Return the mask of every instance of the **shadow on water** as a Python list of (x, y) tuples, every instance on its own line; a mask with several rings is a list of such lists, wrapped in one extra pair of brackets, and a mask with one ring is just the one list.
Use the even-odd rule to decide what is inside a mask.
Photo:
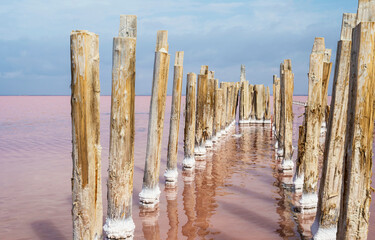
[(66, 240), (66, 239), (60, 231), (53, 223), (52, 221), (44, 220), (39, 220), (41, 221), (36, 221), (31, 224), (31, 226), (33, 230), (36, 234), (40, 240), (51, 239), (62, 240)]

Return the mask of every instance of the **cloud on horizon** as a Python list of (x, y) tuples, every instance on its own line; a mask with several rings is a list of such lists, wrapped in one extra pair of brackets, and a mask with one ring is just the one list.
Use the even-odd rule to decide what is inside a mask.
[[(294, 0), (281, 1), (277, 0), (229, 1), (190, 1), (186, 0), (138, 1), (125, 1), (115, 0), (107, 1), (91, 0), (71, 1), (23, 0), (0, 2), (0, 55), (0, 95), (70, 95), (70, 62), (69, 37), (71, 30), (85, 29), (99, 34), (100, 44), (100, 74), (102, 94), (107, 95), (111, 93), (112, 38), (118, 34), (119, 14), (136, 14), (138, 19), (136, 95), (148, 95), (151, 91), (154, 53), (157, 30), (168, 29), (171, 59), (173, 64), (175, 51), (185, 51), (184, 76), (189, 72), (199, 72), (200, 65), (208, 65), (220, 81), (239, 81), (240, 65), (245, 63), (247, 70), (247, 78), (251, 83), (272, 85), (272, 74), (279, 74), (279, 64), (286, 58), (292, 59), (292, 67), (295, 74), (295, 94), (306, 94), (309, 59), (314, 37), (319, 36), (326, 37), (326, 48), (332, 48), (332, 62), (335, 58), (336, 46), (340, 33), (342, 12), (356, 12), (357, 4), (352, 1)], [(172, 64), (170, 68), (169, 90), (171, 94), (173, 70)]]

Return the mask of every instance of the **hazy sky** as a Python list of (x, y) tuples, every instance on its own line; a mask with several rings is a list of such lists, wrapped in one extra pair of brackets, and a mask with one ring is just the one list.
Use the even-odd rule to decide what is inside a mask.
[(306, 94), (309, 57), (315, 37), (325, 37), (326, 47), (333, 50), (331, 60), (335, 61), (337, 43), (341, 28), (342, 12), (356, 12), (358, 1), (348, 0), (253, 0), (224, 1), (198, 0), (194, 1), (182, 0), (62, 0), (0, 0), (0, 95), (70, 95), (70, 30), (85, 29), (99, 34), (100, 48), (100, 77), (102, 94), (109, 95), (111, 91), (112, 43), (113, 37), (118, 35), (119, 21), (120, 14), (133, 14), (138, 16), (137, 58), (136, 63), (136, 95), (148, 95), (151, 91), (156, 30), (168, 30), (171, 60), (168, 94), (171, 92), (174, 56), (176, 51), (184, 51), (184, 85), (188, 71), (198, 73), (201, 65), (209, 65), (210, 70), (214, 70), (219, 81), (239, 81), (241, 64), (246, 64), (247, 78), (251, 83), (272, 85), (272, 74), (279, 74), (279, 66), (282, 60), (290, 57), (295, 75), (295, 94)]

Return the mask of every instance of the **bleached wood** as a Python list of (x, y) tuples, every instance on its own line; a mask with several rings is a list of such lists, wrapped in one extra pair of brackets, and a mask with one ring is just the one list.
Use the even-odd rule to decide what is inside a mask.
[(169, 69), (170, 55), (168, 54), (167, 31), (158, 31), (157, 36), (153, 78), (152, 91), (150, 107), (146, 153), (146, 157), (142, 190), (139, 195), (141, 206), (148, 208), (153, 208), (158, 204), (160, 195), (159, 180), (161, 145), (161, 141), (163, 133), (166, 96)]
[(318, 171), (319, 149), (319, 140), (323, 110), (321, 105), (322, 97), (323, 62), (324, 58), (325, 48), (324, 38), (315, 38), (314, 44), (310, 58), (310, 65), (308, 77), (309, 81), (308, 96), (308, 101), (306, 115), (306, 139), (305, 150), (304, 173), (304, 182), (303, 193), (301, 203), (303, 211), (315, 211), (317, 203), (317, 188), (319, 172)]
[(186, 96), (186, 103), (185, 118), (184, 141), (184, 154), (183, 167), (187, 168), (191, 168), (195, 166), (194, 147), (195, 143), (196, 121), (196, 85), (197, 77), (195, 73), (190, 73), (187, 75)]
[(205, 130), (206, 128), (205, 113), (207, 94), (207, 89), (208, 75), (206, 74), (200, 74), (199, 76), (198, 74), (197, 102), (196, 111), (197, 109), (196, 120), (196, 127), (195, 148), (195, 155), (203, 155), (206, 153), (205, 146), (204, 136), (206, 131)]
[(288, 66), (285, 66), (285, 62), (288, 63), (284, 60), (285, 61), (280, 64), (280, 87), (279, 104), (280, 107), (279, 112), (279, 119), (278, 144), (277, 143), (278, 147), (277, 153), (278, 157), (283, 158), (284, 156), (284, 148), (285, 128), (285, 116), (285, 109), (284, 105), (285, 101), (285, 91), (282, 87), (282, 83), (285, 82), (285, 67), (287, 70)]
[(374, 119), (374, 110), (373, 106), (375, 81), (374, 77), (375, 37), (375, 22), (362, 22), (354, 28), (353, 33), (351, 55), (351, 62), (349, 86), (348, 112), (345, 147), (344, 164), (345, 168), (344, 175), (344, 183), (341, 204), (341, 208), (338, 226), (337, 239), (366, 239), (367, 237), (369, 222), (369, 210), (371, 199), (372, 153)]
[(222, 134), (226, 134), (225, 127), (226, 129), (226, 119), (227, 115), (228, 101), (227, 102), (228, 96), (227, 83), (225, 82), (221, 82), (220, 85), (221, 89), (223, 89), (223, 106), (221, 120), (221, 126)]
[(240, 80), (241, 82), (246, 81), (246, 70), (245, 65), (241, 64), (241, 71)]
[(265, 112), (265, 89), (264, 85), (256, 85), (254, 86), (255, 102), (255, 114), (256, 120), (261, 121), (259, 120), (264, 120)]
[(356, 24), (358, 24), (361, 22), (374, 22), (375, 20), (375, 0), (358, 0), (358, 8), (356, 18)]
[[(322, 172), (320, 183), (317, 213), (312, 231), (315, 239), (322, 239), (321, 233), (325, 231), (334, 229), (332, 237), (336, 237), (336, 232), (340, 209), (343, 169), (343, 164), (346, 124), (347, 118), (348, 96), (350, 67), (351, 45), (351, 40), (340, 40), (337, 47), (337, 51), (335, 71), (333, 82), (332, 98), (331, 103), (331, 111), (327, 127), (327, 132), (326, 136)], [(343, 14), (342, 34), (348, 34), (350, 31), (350, 36), (355, 24), (355, 14)]]
[(352, 39), (352, 31), (353, 29), (356, 25), (356, 18), (357, 14), (355, 13), (344, 13), (343, 15), (342, 26), (341, 31), (340, 40), (346, 40), (351, 41)]
[(181, 97), (182, 90), (183, 70), (183, 65), (184, 51), (178, 51), (175, 55), (174, 72), (173, 87), (172, 98), (171, 113), (170, 124), (169, 137), (167, 159), (167, 167), (166, 171), (164, 175), (166, 183), (166, 187), (176, 187), (178, 175), (177, 166), (177, 161), (178, 141), (180, 121)]
[(214, 106), (214, 81), (213, 76), (214, 78), (214, 72), (212, 71), (208, 71), (207, 88), (206, 102), (205, 113), (205, 127), (206, 125), (205, 131), (206, 129), (205, 136), (205, 147), (210, 149), (213, 145), (212, 138), (213, 134)]
[(101, 157), (100, 134), (100, 114), (99, 110), (100, 100), (99, 61), (99, 38), (96, 34), (83, 30), (71, 31), (70, 40), (71, 62), (71, 108), (72, 130), (72, 158), (73, 162), (72, 185), (72, 207), (73, 229), (73, 239), (102, 239), (102, 227), (103, 223), (101, 177)]
[[(214, 84), (213, 101), (213, 139), (212, 137), (213, 142), (217, 142), (217, 135), (220, 130), (220, 120), (219, 116), (221, 113), (219, 108), (221, 103), (218, 99), (218, 91), (217, 91), (219, 88), (218, 83), (218, 79), (214, 79), (213, 86)], [(220, 100), (221, 102), (221, 99)]]
[(271, 118), (270, 100), (270, 90), (268, 86), (267, 85), (265, 92), (265, 120), (270, 120)]
[(255, 98), (254, 85), (250, 84), (249, 87), (249, 117), (251, 121), (255, 120)]
[[(302, 192), (303, 188), (304, 176), (304, 168), (305, 154), (306, 134), (306, 112), (302, 123), (299, 127), (298, 148), (298, 152), (296, 162), (296, 167), (295, 174), (293, 179), (294, 187), (295, 192), (299, 193)], [(305, 113), (306, 111), (306, 106), (305, 108)]]
[(113, 42), (112, 87), (111, 104), (110, 133), (109, 166), (108, 173), (108, 192), (107, 197), (108, 207), (106, 223), (103, 228), (108, 239), (121, 239), (133, 237), (135, 227), (132, 218), (132, 204), (133, 182), (134, 160), (134, 114), (135, 92), (135, 73), (136, 51), (136, 16), (120, 15), (120, 37), (114, 37)]
[(223, 89), (217, 88), (216, 87), (215, 94), (215, 127), (216, 137), (216, 141), (218, 141), (218, 139), (221, 135), (221, 120), (223, 108)]
[(284, 68), (283, 75), (281, 79), (281, 95), (283, 95), (281, 105), (282, 110), (282, 114), (280, 117), (285, 119), (282, 121), (284, 125), (282, 130), (284, 131), (283, 136), (283, 154), (282, 169), (292, 171), (294, 164), (292, 159), (293, 151), (292, 141), (293, 139), (293, 102), (294, 80), (294, 75), (292, 72), (291, 60), (284, 60), (284, 65), (283, 63)]

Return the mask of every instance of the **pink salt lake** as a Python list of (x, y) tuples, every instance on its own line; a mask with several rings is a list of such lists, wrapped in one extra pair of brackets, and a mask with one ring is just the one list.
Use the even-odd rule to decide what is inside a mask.
[[(274, 155), (274, 141), (270, 126), (238, 126), (226, 137), (221, 139), (210, 154), (204, 159), (190, 175), (181, 172), (181, 164), (183, 157), (183, 134), (184, 118), (181, 119), (178, 156), (179, 164), (179, 179), (177, 192), (165, 191), (163, 175), (166, 165), (170, 109), (170, 96), (167, 101), (162, 150), (162, 158), (160, 184), (162, 192), (158, 211), (143, 215), (138, 206), (138, 195), (141, 189), (145, 156), (149, 105), (150, 97), (137, 96), (136, 101), (135, 172), (134, 177), (133, 218), (136, 226), (134, 239), (295, 239), (308, 238), (311, 221), (292, 210), (296, 197), (291, 191), (283, 187), (284, 183), (292, 180), (288, 177), (284, 177), (277, 170), (277, 161)], [(71, 200), (71, 184), (70, 180), (72, 171), (71, 140), (70, 97), (28, 97), (0, 97), (0, 239), (5, 240), (38, 239), (72, 239)], [(101, 99), (101, 126), (103, 197), (104, 211), (106, 211), (106, 186), (108, 162), (110, 102), (110, 97), (104, 95)], [(294, 123), (293, 146), (297, 147), (298, 135), (298, 127), (302, 121), (303, 107), (294, 105)], [(375, 239), (375, 214), (371, 213), (368, 239)], [(305, 101), (307, 97), (294, 97), (298, 101)], [(374, 203), (371, 203), (371, 212), (375, 211)], [(176, 200), (171, 200), (173, 195), (177, 195)]]

